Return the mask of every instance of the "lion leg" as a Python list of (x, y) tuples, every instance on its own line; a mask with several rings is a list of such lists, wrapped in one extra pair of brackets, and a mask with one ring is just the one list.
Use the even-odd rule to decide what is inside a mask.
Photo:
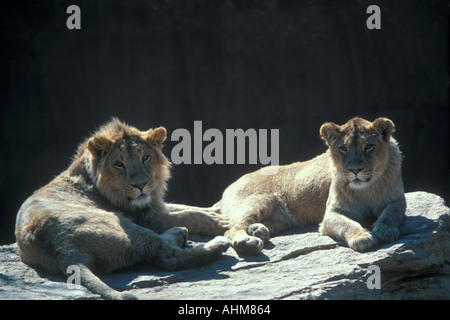
[(172, 212), (166, 212), (155, 214), (154, 219), (158, 221), (159, 226), (163, 231), (173, 227), (186, 227), (190, 233), (208, 236), (214, 236), (223, 235), (228, 228), (229, 222), (226, 217), (213, 211), (208, 210), (204, 211), (200, 208), (196, 209), (194, 207), (190, 208), (185, 208)]
[(168, 270), (175, 270), (191, 268), (209, 263), (217, 259), (231, 246), (230, 240), (220, 235), (207, 243), (187, 248), (180, 248), (180, 245), (184, 244), (188, 235), (187, 229), (183, 227), (175, 227), (170, 229), (159, 235), (151, 230), (124, 219), (121, 224), (124, 231), (128, 234), (128, 238), (131, 242), (132, 251), (128, 253), (128, 256), (134, 255), (137, 258), (158, 264)]
[(276, 200), (269, 196), (265, 198), (259, 195), (256, 197), (249, 197), (237, 203), (234, 203), (230, 206), (225, 208), (227, 212), (222, 213), (230, 217), (230, 222), (231, 228), (225, 234), (231, 241), (233, 247), (238, 254), (256, 254), (262, 251), (265, 242), (267, 242), (270, 238), (270, 233), (268, 228), (261, 222), (267, 219), (271, 214), (275, 204)]
[(377, 239), (367, 230), (358, 223), (341, 214), (331, 211), (326, 211), (323, 221), (320, 226), (319, 231), (322, 235), (327, 235), (336, 239), (345, 241), (349, 247), (356, 251), (364, 252), (368, 250), (377, 243)]
[[(119, 268), (132, 265), (138, 262), (145, 261), (153, 262), (157, 261), (162, 248), (175, 248), (182, 250), (178, 246), (183, 245), (187, 236), (187, 230), (183, 228), (172, 228), (160, 236), (156, 233), (148, 229), (138, 225), (127, 219), (114, 216), (119, 219), (105, 219), (77, 225), (74, 229), (73, 241), (55, 239), (58, 243), (59, 253), (58, 257), (60, 268), (65, 275), (68, 266), (77, 266), (80, 271), (80, 283), (92, 292), (100, 295), (105, 299), (135, 299), (136, 297), (129, 293), (116, 291), (108, 286), (95, 275), (92, 270), (107, 273), (111, 272)], [(103, 231), (98, 233), (98, 226), (101, 222)]]
[(211, 207), (203, 207), (193, 206), (181, 204), (167, 203), (165, 204), (170, 213), (187, 210), (214, 213), (220, 213), (220, 203), (221, 202), (217, 203)]
[(187, 269), (207, 264), (219, 258), (231, 245), (230, 241), (226, 237), (218, 236), (207, 243), (185, 248), (180, 248), (180, 244), (184, 243), (188, 233), (186, 228), (182, 228), (176, 227), (168, 230), (160, 235), (148, 229), (132, 223), (125, 228), (125, 223), (121, 223), (125, 231), (129, 228), (134, 231), (129, 233), (129, 239), (133, 248), (132, 254), (136, 254), (143, 259), (157, 264), (168, 270), (172, 270)]
[(187, 269), (207, 264), (215, 260), (230, 247), (231, 243), (226, 237), (218, 236), (212, 240), (204, 244), (201, 244), (194, 247), (182, 249), (178, 247), (169, 245), (162, 245), (159, 250), (157, 260), (156, 258), (156, 263), (168, 270), (172, 270)]
[[(79, 226), (76, 231), (74, 241), (83, 251), (72, 250), (79, 255), (67, 256), (63, 261), (62, 267), (63, 271), (69, 265), (79, 266), (81, 270), (81, 284), (93, 292), (98, 294), (107, 299), (129, 299), (134, 297), (128, 293), (123, 293), (112, 289), (104, 283), (92, 272), (91, 268), (106, 272), (110, 272), (121, 267), (129, 266), (141, 261), (148, 261), (160, 265), (169, 270), (189, 268), (209, 263), (218, 258), (232, 244), (226, 237), (217, 237), (207, 243), (190, 248), (183, 249), (178, 246), (184, 243), (188, 233), (186, 228), (173, 228), (160, 235), (151, 230), (138, 225), (127, 219), (119, 218), (119, 224), (112, 223), (103, 226), (104, 230), (100, 236), (91, 225)], [(96, 243), (93, 247), (88, 243)], [(69, 249), (63, 252), (71, 252)], [(104, 237), (105, 233), (109, 237)]]
[(397, 239), (400, 235), (399, 228), (405, 217), (406, 201), (403, 195), (401, 199), (392, 202), (384, 208), (382, 212), (378, 218), (373, 225), (372, 230), (372, 234), (378, 239), (383, 242), (391, 242)]
[[(64, 274), (69, 266), (77, 266), (80, 271), (80, 283), (92, 292), (100, 295), (105, 299), (137, 299), (134, 295), (127, 292), (119, 292), (109, 287), (93, 272), (109, 273), (119, 268), (133, 265), (138, 262), (145, 261), (153, 261), (157, 256), (159, 247), (164, 243), (170, 246), (169, 242), (151, 230), (140, 226), (125, 218), (118, 217), (112, 214), (107, 220), (103, 217), (79, 224), (74, 226), (73, 239), (58, 241), (58, 247), (60, 267)], [(171, 230), (164, 235), (169, 241), (179, 243), (183, 236), (184, 230)], [(100, 224), (103, 232), (97, 232)]]
[[(174, 270), (191, 268), (209, 263), (217, 259), (232, 245), (229, 240), (221, 235), (206, 243), (187, 248), (180, 248), (186, 241), (188, 234), (187, 228), (178, 227), (172, 228), (160, 235), (151, 230), (136, 224), (124, 218), (121, 222), (121, 226), (127, 237), (128, 242), (128, 246), (122, 249), (121, 257), (114, 257), (116, 268), (120, 260), (122, 260), (122, 266), (133, 264), (140, 261), (148, 261), (159, 265), (169, 270)], [(116, 249), (122, 243), (122, 240), (115, 245)], [(118, 235), (119, 239), (124, 236)]]

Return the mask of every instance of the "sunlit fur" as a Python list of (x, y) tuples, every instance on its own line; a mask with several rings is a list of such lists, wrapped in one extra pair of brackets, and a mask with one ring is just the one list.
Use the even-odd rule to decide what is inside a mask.
[[(332, 123), (326, 123), (320, 128), (321, 135), (328, 145), (332, 162), (330, 193), (324, 218), (320, 228), (321, 233), (346, 241), (351, 248), (360, 251), (367, 250), (379, 241), (394, 241), (399, 235), (398, 227), (403, 220), (406, 205), (401, 174), (401, 168), (402, 156), (396, 140), (390, 135), (394, 132), (394, 124), (387, 118), (378, 118), (373, 123), (360, 118), (353, 118), (342, 126)], [(368, 220), (374, 221), (371, 231), (364, 228), (358, 223)], [(356, 174), (352, 170), (356, 168), (362, 170)]]
[[(157, 208), (163, 206), (163, 197), (167, 187), (167, 181), (170, 176), (170, 163), (161, 151), (161, 145), (165, 138), (166, 132), (164, 128), (152, 129), (146, 132), (142, 132), (114, 118), (113, 120), (101, 128), (85, 143), (80, 146), (76, 157), (83, 158), (87, 165), (89, 173), (99, 189), (107, 199), (117, 206), (132, 211), (137, 209), (141, 210), (150, 207)], [(141, 182), (147, 182), (142, 191), (132, 185)], [(118, 162), (122, 163), (123, 167), (116, 166)], [(149, 157), (144, 162), (144, 156)]]
[(54, 178), (50, 183), (34, 192), (22, 205), (17, 215), (15, 232), (20, 260), (27, 264), (48, 272), (66, 274), (67, 267), (74, 265), (80, 267), (80, 284), (107, 299), (121, 299), (134, 298), (130, 295), (114, 290), (101, 281), (93, 272), (108, 272), (143, 261), (155, 263), (167, 269), (190, 268), (211, 262), (230, 246), (230, 241), (224, 237), (218, 237), (205, 244), (182, 249), (188, 234), (188, 228), (199, 233), (210, 233), (218, 228), (222, 230), (217, 221), (209, 216), (184, 211), (177, 214), (169, 214), (163, 200), (169, 173), (169, 163), (160, 150), (166, 137), (166, 130), (161, 127), (142, 132), (114, 118), (80, 145), (69, 168)]
[[(241, 253), (256, 253), (261, 251), (265, 242), (271, 237), (293, 227), (322, 223), (320, 229), (322, 233), (346, 241), (349, 246), (356, 250), (366, 250), (378, 239), (382, 241), (391, 241), (398, 236), (398, 226), (404, 216), (405, 206), (401, 167), (402, 157), (396, 141), (391, 135), (395, 128), (391, 120), (379, 117), (373, 123), (360, 118), (353, 118), (342, 126), (332, 123), (324, 123), (319, 132), (329, 148), (326, 152), (310, 160), (279, 166), (276, 174), (266, 176), (259, 171), (246, 174), (226, 188), (220, 201), (210, 208), (198, 208), (192, 210), (214, 210), (229, 219), (230, 228), (225, 234), (231, 239), (234, 249)], [(358, 223), (366, 219), (376, 220), (371, 234)], [(331, 215), (336, 211), (346, 215), (346, 219)], [(354, 167), (363, 169), (356, 175), (350, 171)]]

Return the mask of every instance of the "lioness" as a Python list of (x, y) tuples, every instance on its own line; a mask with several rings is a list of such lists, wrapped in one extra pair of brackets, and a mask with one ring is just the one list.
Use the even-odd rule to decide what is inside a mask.
[[(162, 127), (142, 132), (114, 118), (81, 144), (69, 168), (26, 200), (18, 212), (15, 231), (20, 259), (27, 264), (40, 267), (49, 272), (67, 272), (67, 268), (72, 265), (78, 266), (81, 273), (81, 285), (107, 299), (135, 298), (130, 294), (116, 291), (110, 288), (90, 271), (107, 272), (142, 261), (152, 261), (168, 269), (188, 268), (207, 263), (216, 258), (230, 246), (230, 241), (224, 237), (218, 237), (203, 245), (181, 249), (187, 237), (187, 229), (173, 226), (184, 226), (199, 233), (210, 234), (223, 234), (227, 223), (219, 217), (213, 219), (205, 214), (186, 211), (170, 215), (162, 199), (170, 173), (168, 161), (161, 151), (162, 145), (166, 137), (166, 130)], [(161, 236), (153, 231), (164, 232)]]
[[(320, 129), (320, 134), (330, 149), (309, 161), (295, 163), (279, 167), (275, 175), (263, 175), (258, 171), (244, 175), (225, 190), (221, 200), (211, 208), (197, 208), (198, 212), (217, 212), (229, 218), (230, 229), (224, 234), (231, 239), (234, 249), (239, 253), (259, 253), (270, 235), (275, 235), (292, 227), (310, 224), (320, 224), (320, 233), (345, 241), (350, 248), (360, 251), (368, 250), (379, 241), (392, 241), (399, 237), (398, 227), (403, 221), (406, 204), (401, 173), (401, 165), (402, 157), (396, 141), (391, 135), (394, 130), (394, 123), (386, 118), (378, 118), (372, 123), (360, 118), (353, 118), (342, 126), (332, 123), (325, 123)], [(174, 205), (169, 209), (175, 212), (188, 208), (181, 205)], [(372, 223), (371, 232), (361, 225), (368, 227)]]

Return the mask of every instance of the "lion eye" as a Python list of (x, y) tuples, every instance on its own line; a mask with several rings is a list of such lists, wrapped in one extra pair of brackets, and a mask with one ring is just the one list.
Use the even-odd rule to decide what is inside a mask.
[(144, 162), (148, 160), (150, 158), (149, 155), (145, 155), (142, 157), (142, 161)]
[(375, 146), (371, 144), (367, 144), (365, 147), (366, 152), (367, 151), (371, 151), (374, 147)]
[(344, 153), (347, 152), (347, 147), (344, 145), (340, 145), (339, 148), (340, 151)]
[(119, 168), (124, 168), (124, 164), (122, 162), (118, 161), (114, 164), (114, 165)]

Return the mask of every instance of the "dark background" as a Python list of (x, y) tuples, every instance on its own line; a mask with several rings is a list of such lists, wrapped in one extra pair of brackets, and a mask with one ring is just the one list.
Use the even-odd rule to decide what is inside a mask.
[[(175, 143), (170, 141), (170, 134), (177, 128), (185, 128), (193, 132), (193, 120), (203, 120), (203, 129), (263, 128), (280, 130), (280, 164), (306, 160), (327, 150), (318, 133), (321, 124), (330, 121), (342, 124), (352, 117), (359, 116), (372, 120), (380, 116), (390, 117), (397, 126), (396, 137), (405, 156), (403, 171), (406, 192), (420, 190), (433, 192), (450, 201), (448, 70), (448, 1), (414, 0), (364, 1), (350, 0), (258, 0), (75, 1), (0, 1), (0, 244), (13, 242), (15, 215), (21, 204), (36, 189), (44, 185), (68, 166), (76, 146), (96, 128), (114, 115), (142, 130), (161, 125), (168, 129), (169, 137), (164, 150), (168, 158)], [(175, 165), (166, 201), (208, 206), (218, 200), (225, 187), (246, 172), (257, 169), (262, 165)], [(372, 3), (381, 7), (382, 30), (366, 29), (366, 9)], [(81, 30), (68, 30), (66, 9), (72, 3), (81, 7)]]

